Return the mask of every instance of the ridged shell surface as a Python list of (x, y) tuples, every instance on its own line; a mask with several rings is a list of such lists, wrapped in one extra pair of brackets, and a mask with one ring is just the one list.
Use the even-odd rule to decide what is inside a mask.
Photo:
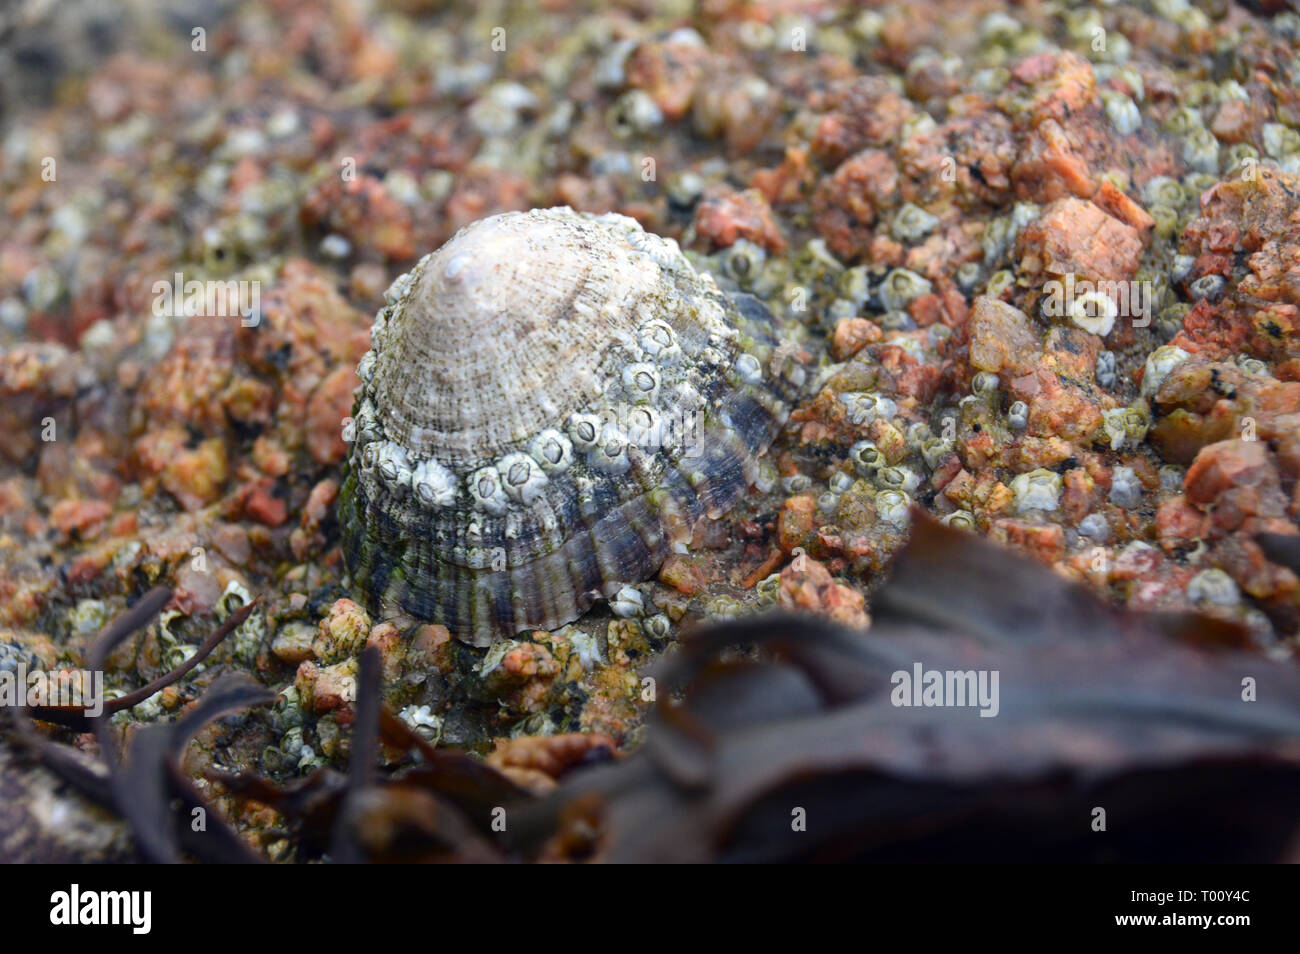
[(787, 415), (794, 385), (771, 368), (774, 339), (770, 315), (755, 299), (726, 297), (709, 276), (697, 273), (675, 245), (619, 215), (589, 216), (564, 208), (497, 215), (472, 223), (394, 283), (372, 329), (372, 348), (357, 367), (362, 383), (346, 437), (353, 443), (339, 507), (344, 556), (355, 585), (375, 611), (398, 610), (445, 625), (460, 638), (480, 646), (524, 630), (553, 628), (577, 618), (599, 598), (654, 574), (674, 542), (686, 540), (700, 515), (720, 516), (743, 492)]

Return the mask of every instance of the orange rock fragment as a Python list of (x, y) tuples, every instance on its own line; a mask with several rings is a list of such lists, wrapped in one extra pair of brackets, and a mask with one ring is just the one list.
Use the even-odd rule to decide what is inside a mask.
[(781, 572), (779, 604), (785, 609), (810, 611), (849, 626), (863, 628), (868, 625), (869, 619), (864, 609), (865, 600), (863, 594), (848, 586), (836, 582), (823, 564), (806, 556), (799, 556)]
[(1142, 241), (1136, 228), (1108, 214), (1092, 202), (1074, 198), (1063, 198), (1049, 204), (1037, 219), (1021, 232), (1017, 244), (1022, 272), (1045, 280), (1073, 274), (1075, 279), (1095, 282), (1129, 280), (1136, 273), (1142, 251)]
[(1112, 216), (1136, 229), (1144, 244), (1148, 243), (1154, 228), (1154, 219), (1132, 198), (1120, 190), (1109, 180), (1103, 180), (1092, 198), (1093, 203)]
[(879, 326), (865, 318), (856, 317), (843, 319), (837, 323), (833, 335), (831, 347), (833, 357), (838, 361), (844, 361), (851, 357), (868, 344), (874, 343), (880, 340), (883, 334)]
[(969, 315), (970, 343), (970, 363), (977, 369), (994, 373), (1026, 374), (1041, 361), (1041, 341), (1033, 322), (1025, 313), (1009, 304), (988, 296), (980, 296), (975, 299)]
[(763, 193), (751, 188), (739, 193), (724, 186), (710, 189), (698, 205), (695, 215), (695, 227), (698, 237), (712, 248), (727, 248), (740, 239), (745, 239), (774, 253), (782, 253), (787, 245)]

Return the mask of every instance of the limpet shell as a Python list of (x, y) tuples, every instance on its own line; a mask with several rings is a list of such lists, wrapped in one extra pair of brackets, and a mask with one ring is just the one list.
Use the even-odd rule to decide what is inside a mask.
[(757, 476), (758, 459), (781, 429), (795, 395), (788, 362), (771, 362), (776, 340), (770, 313), (755, 298), (724, 295), (710, 276), (697, 273), (673, 242), (644, 231), (631, 219), (615, 215), (596, 217), (561, 208), (497, 215), (472, 223), (394, 282), (372, 328), (372, 350), (363, 358), (339, 513), (344, 557), (353, 582), (373, 611), (400, 611), (445, 625), (460, 638), (478, 646), (521, 631), (554, 628), (580, 617), (595, 601), (654, 574), (674, 544), (685, 540), (700, 515), (721, 516)]

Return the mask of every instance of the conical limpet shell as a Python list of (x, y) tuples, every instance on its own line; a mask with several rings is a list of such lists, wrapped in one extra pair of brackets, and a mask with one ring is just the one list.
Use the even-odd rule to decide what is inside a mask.
[(788, 413), (794, 385), (771, 373), (772, 318), (755, 299), (728, 299), (709, 276), (697, 274), (673, 242), (643, 231), (632, 219), (614, 215), (592, 217), (564, 208), (497, 215), (471, 224), (394, 283), (372, 329), (372, 348), (357, 367), (362, 382), (348, 436), (353, 442), (340, 504), (343, 553), (354, 582), (374, 610), (396, 609), (445, 625), (457, 636), (479, 646), (526, 629), (551, 629), (580, 616), (597, 599), (654, 574), (674, 543), (685, 538), (700, 514), (721, 515), (744, 490)]

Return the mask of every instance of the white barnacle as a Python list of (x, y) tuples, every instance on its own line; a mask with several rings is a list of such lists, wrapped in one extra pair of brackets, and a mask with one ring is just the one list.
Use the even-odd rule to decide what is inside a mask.
[(1154, 350), (1148, 357), (1145, 364), (1141, 388), (1141, 396), (1148, 397), (1154, 395), (1162, 383), (1175, 368), (1189, 358), (1190, 354), (1181, 348), (1171, 345), (1165, 345)]
[(698, 389), (689, 380), (683, 380), (673, 388), (666, 403), (670, 406), (685, 410), (697, 410), (703, 406), (704, 400)]
[[(711, 298), (705, 298), (700, 303), (696, 312), (696, 317), (701, 327), (709, 330), (711, 339), (718, 335), (724, 335), (731, 331), (726, 319), (725, 311), (720, 302)], [(700, 275), (702, 284), (709, 287), (716, 295), (717, 289), (713, 277), (706, 272)]]
[(980, 371), (972, 378), (972, 390), (975, 395), (990, 395), (998, 391), (1000, 383), (999, 376), (991, 372), (985, 371)]
[(426, 705), (417, 706), (413, 705), (408, 705), (399, 712), (399, 717), (413, 730), (424, 739), (435, 744), (440, 738), (443, 726), (443, 718), (432, 712), (430, 706)]
[(670, 325), (661, 319), (653, 319), (641, 325), (637, 332), (637, 340), (644, 353), (658, 362), (667, 362), (681, 355), (681, 351), (676, 334)]
[(653, 401), (658, 392), (661, 380), (659, 370), (654, 364), (638, 362), (629, 364), (623, 368), (621, 377), (622, 383), (630, 399), (639, 403)]
[(382, 433), (376, 418), (373, 405), (368, 399), (364, 399), (361, 404), (353, 420), (353, 439), (364, 444), (379, 440)]
[(1099, 544), (1104, 544), (1109, 540), (1111, 533), (1111, 528), (1104, 515), (1097, 513), (1090, 513), (1083, 517), (1079, 522), (1077, 527), (1080, 534)]
[(1104, 350), (1098, 353), (1095, 369), (1095, 374), (1098, 382), (1103, 388), (1112, 389), (1116, 387), (1118, 382), (1118, 364), (1115, 352)]
[(574, 653), (578, 659), (584, 670), (590, 670), (603, 662), (599, 641), (596, 636), (588, 634), (574, 626), (570, 626), (563, 631), (567, 637)]
[(505, 456), (498, 462), (497, 471), (502, 477), (502, 486), (506, 494), (512, 498), (525, 504), (530, 504), (537, 499), (548, 480), (540, 465), (529, 456), (522, 453), (513, 453)]
[(757, 358), (747, 353), (743, 353), (736, 359), (734, 367), (741, 380), (747, 384), (756, 384), (762, 381), (762, 372), (761, 365)]
[(386, 306), (378, 312), (370, 330), (372, 349), (382, 349), (385, 344), (390, 308)]
[(977, 524), (973, 514), (966, 510), (957, 510), (941, 518), (941, 522), (947, 526), (962, 530), (970, 531), (977, 529)]
[(919, 478), (915, 471), (903, 466), (891, 466), (882, 468), (876, 473), (876, 481), (879, 486), (886, 489), (899, 490), (909, 494), (916, 489), (919, 484)]
[[(899, 337), (890, 342), (891, 345), (898, 348), (910, 357), (914, 359), (919, 363), (925, 363), (924, 349), (922, 344), (918, 339), (909, 337)], [(931, 325), (931, 328), (943, 328), (941, 324)]]
[(626, 416), (626, 429), (629, 442), (645, 450), (654, 451), (665, 445), (665, 438), (662, 417), (656, 409), (646, 406), (639, 406), (629, 410)]
[(877, 396), (868, 392), (842, 392), (839, 396), (840, 402), (845, 406), (849, 422), (857, 426), (864, 426), (870, 424), (879, 414), (879, 400)]
[(789, 494), (800, 494), (808, 490), (812, 484), (812, 480), (808, 475), (801, 473), (797, 473), (781, 478), (780, 482), (784, 491)]
[(1111, 488), (1108, 497), (1111, 502), (1124, 509), (1136, 509), (1142, 502), (1143, 488), (1132, 467), (1118, 466), (1112, 467), (1111, 478)]
[(599, 416), (592, 414), (572, 414), (569, 420), (568, 427), (568, 434), (574, 447), (582, 451), (589, 451), (595, 448), (600, 439), (603, 423)]
[(560, 519), (554, 508), (545, 496), (539, 496), (529, 508), (533, 518), (543, 531), (549, 534), (558, 529), (560, 525)]
[(1129, 410), (1128, 408), (1117, 408), (1102, 412), (1103, 420), (1102, 428), (1110, 443), (1111, 450), (1117, 451), (1123, 448), (1128, 438), (1128, 428), (1126, 422), (1126, 416)]
[(358, 363), (357, 370), (357, 375), (364, 383), (368, 385), (372, 382), (376, 360), (376, 356), (374, 350), (367, 350)]
[(853, 485), (854, 481), (852, 477), (843, 471), (836, 471), (830, 477), (828, 481), (828, 486), (831, 493), (840, 495), (847, 491)]
[(707, 346), (699, 352), (698, 359), (701, 365), (717, 368), (725, 367), (725, 356), (719, 348), (711, 346)]
[(1077, 327), (1102, 337), (1108, 335), (1114, 327), (1115, 320), (1118, 315), (1118, 307), (1110, 297), (1100, 292), (1093, 291), (1077, 295), (1070, 303), (1068, 309), (1069, 318)]
[(1102, 90), (1101, 97), (1107, 116), (1117, 132), (1124, 136), (1135, 132), (1140, 128), (1142, 121), (1141, 113), (1137, 105), (1129, 96), (1110, 90)]
[(396, 305), (400, 300), (410, 286), (412, 277), (410, 272), (406, 272), (395, 279), (385, 292), (385, 299), (388, 305)]
[(897, 490), (883, 490), (876, 494), (874, 501), (877, 513), (881, 520), (898, 528), (905, 528), (909, 522), (910, 499), (907, 494)]
[(874, 442), (864, 440), (855, 443), (849, 450), (849, 457), (854, 461), (855, 467), (861, 476), (871, 476), (886, 464), (885, 457)]
[(411, 469), (406, 449), (402, 445), (392, 441), (379, 442), (375, 466), (382, 480), (396, 488), (405, 489), (409, 485)]
[(505, 511), (507, 506), (507, 497), (502, 487), (501, 475), (495, 467), (489, 466), (473, 472), (468, 479), (467, 488), (474, 505), (478, 509), (499, 515)]
[(610, 609), (617, 616), (627, 618), (643, 615), (645, 611), (644, 598), (638, 590), (630, 586), (624, 586), (609, 602)]
[(892, 270), (886, 275), (878, 290), (879, 297), (886, 310), (904, 310), (913, 300), (931, 291), (932, 283), (921, 275), (900, 267)]
[(470, 255), (465, 253), (452, 256), (446, 263), (443, 268), (443, 274), (447, 279), (456, 280), (464, 273), (465, 268), (469, 266), (472, 259)]
[(1234, 606), (1240, 602), (1240, 594), (1236, 583), (1224, 570), (1217, 568), (1211, 568), (1202, 571), (1188, 581), (1185, 591), (1189, 600), (1195, 604), (1211, 604), (1223, 606)]
[(411, 485), (417, 498), (427, 505), (437, 507), (447, 506), (455, 500), (457, 487), (454, 475), (446, 468), (434, 460), (426, 460), (416, 464), (411, 473)]
[(645, 620), (642, 625), (643, 628), (648, 635), (653, 638), (660, 639), (666, 638), (669, 634), (671, 630), (671, 623), (667, 615), (662, 613), (657, 613)]
[(955, 445), (953, 440), (941, 437), (933, 437), (921, 447), (920, 453), (926, 465), (931, 471), (935, 470), (943, 459), (954, 450)]
[(537, 434), (529, 444), (529, 453), (547, 474), (555, 474), (565, 471), (573, 462), (573, 445), (569, 438), (555, 428), (548, 428)]
[(1040, 468), (1017, 476), (1012, 480), (1010, 488), (1014, 494), (1016, 511), (1022, 515), (1033, 511), (1052, 512), (1058, 510), (1063, 481), (1059, 474)]
[(593, 468), (609, 474), (621, 474), (627, 471), (630, 465), (627, 437), (612, 425), (607, 425), (601, 432), (598, 442), (588, 453), (588, 460)]

